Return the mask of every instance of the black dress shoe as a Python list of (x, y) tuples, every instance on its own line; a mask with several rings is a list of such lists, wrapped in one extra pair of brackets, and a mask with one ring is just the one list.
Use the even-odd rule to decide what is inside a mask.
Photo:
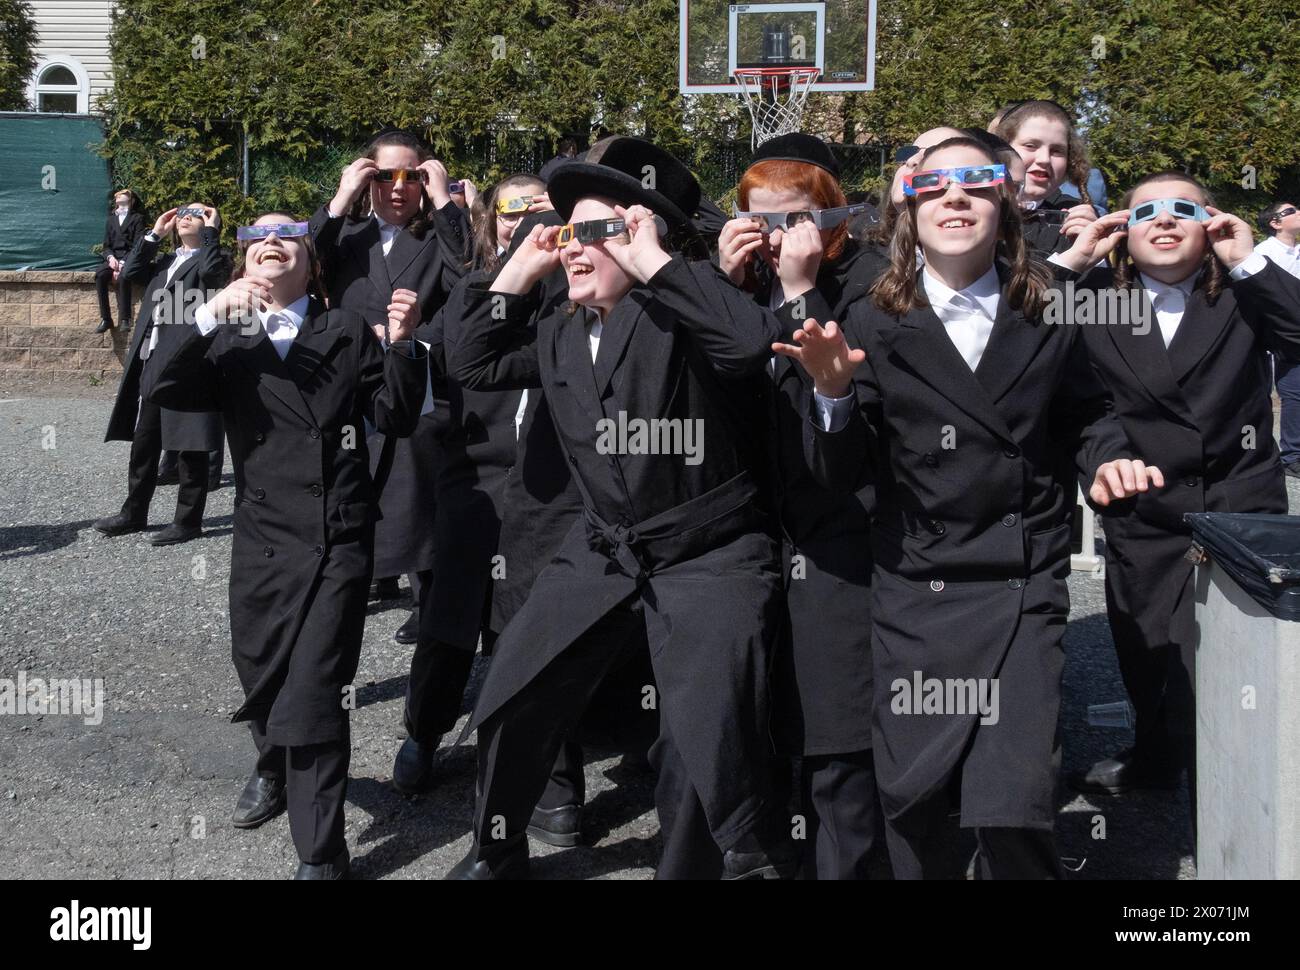
[(527, 838), (519, 837), (504, 847), (494, 847), (485, 853), (475, 842), (468, 854), (447, 873), (445, 880), (473, 881), (516, 880), (528, 879), (530, 870)]
[(797, 873), (799, 861), (798, 855), (792, 844), (781, 843), (770, 848), (741, 846), (725, 851), (723, 858), (723, 880), (769, 879), (793, 879)]
[(156, 480), (156, 486), (171, 486), (179, 484), (179, 474), (177, 465), (175, 463), (160, 465)]
[(1164, 790), (1173, 790), (1178, 788), (1181, 778), (1181, 771), (1140, 756), (1136, 749), (1130, 747), (1113, 757), (1099, 761), (1085, 771), (1072, 773), (1068, 779), (1068, 784), (1076, 791), (1087, 794), (1119, 795), (1132, 791), (1145, 789)]
[(100, 519), (95, 522), (93, 527), (98, 531), (106, 535), (115, 537), (144, 530), (148, 522), (132, 519), (123, 512), (118, 514)]
[(441, 737), (430, 743), (421, 743), (409, 738), (404, 741), (396, 757), (393, 772), (393, 785), (400, 792), (407, 794), (418, 794), (428, 791), (432, 786), (434, 773), (433, 762)]
[(579, 804), (570, 804), (551, 809), (534, 808), (527, 830), (528, 835), (550, 845), (561, 847), (572, 847), (580, 845), (582, 838), (581, 827), (583, 806)]
[(284, 780), (279, 778), (270, 778), (254, 773), (241, 794), (232, 817), (232, 822), (235, 827), (245, 829), (257, 827), (282, 812), (286, 806), (286, 796)]
[(218, 472), (218, 474), (209, 478), (207, 484), (207, 492), (213, 492), (219, 490), (222, 486), (222, 477)]
[(1286, 476), (1300, 479), (1300, 460), (1295, 461), (1284, 464), (1284, 469)]
[(102, 334), (112, 329), (113, 325), (111, 320), (105, 319), (101, 319), (101, 320), (95, 331), (95, 334)]
[(419, 612), (417, 608), (411, 615), (395, 632), (393, 638), (399, 644), (409, 645), (417, 642), (419, 630)]
[(387, 577), (372, 582), (369, 597), (369, 601), (379, 601), (397, 599), (401, 596), (397, 577)]
[(173, 522), (150, 541), (153, 546), (164, 546), (183, 543), (190, 541), (202, 535), (201, 527), (184, 526)]
[(326, 863), (314, 864), (301, 862), (294, 878), (296, 880), (346, 880), (350, 874), (350, 858), (346, 846), (334, 859)]

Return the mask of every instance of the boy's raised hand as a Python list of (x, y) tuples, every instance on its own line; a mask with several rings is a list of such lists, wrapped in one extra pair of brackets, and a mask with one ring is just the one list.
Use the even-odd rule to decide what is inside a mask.
[(851, 349), (837, 323), (830, 320), (824, 328), (814, 319), (809, 319), (800, 330), (794, 331), (792, 344), (774, 343), (770, 346), (774, 352), (797, 360), (812, 378), (816, 392), (827, 398), (843, 398), (849, 393), (853, 373), (866, 359), (865, 350)]

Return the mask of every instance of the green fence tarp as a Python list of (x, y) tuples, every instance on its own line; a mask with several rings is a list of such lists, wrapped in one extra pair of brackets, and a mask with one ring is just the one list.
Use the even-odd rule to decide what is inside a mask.
[(97, 118), (36, 115), (0, 115), (0, 270), (93, 270), (101, 261), (91, 248), (102, 242), (111, 190), (107, 161), (94, 151), (103, 139), (103, 126)]

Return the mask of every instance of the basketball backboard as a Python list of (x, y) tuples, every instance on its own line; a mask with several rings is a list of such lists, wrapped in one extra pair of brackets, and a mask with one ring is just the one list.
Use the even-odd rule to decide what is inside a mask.
[(683, 94), (721, 93), (740, 94), (731, 72), (744, 67), (811, 66), (822, 71), (812, 90), (817, 91), (865, 91), (874, 89), (874, 63), (876, 0), (827, 0), (823, 2), (782, 2), (730, 3), (720, 0), (679, 0), (679, 86)]

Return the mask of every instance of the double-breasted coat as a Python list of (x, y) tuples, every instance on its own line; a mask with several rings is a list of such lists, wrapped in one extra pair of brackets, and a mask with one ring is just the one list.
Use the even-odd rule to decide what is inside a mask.
[[(1010, 307), (1003, 268), (1003, 291), (992, 333), (975, 372), (966, 364), (929, 306), (894, 318), (865, 300), (854, 304), (844, 325), (848, 342), (866, 351), (866, 361), (855, 374), (856, 407), (845, 428), (828, 433), (816, 422), (810, 441), (810, 465), (823, 483), (842, 490), (874, 484), (872, 620), (875, 669), (875, 762), (883, 810), (897, 822), (959, 784), (962, 826), (1052, 828), (1055, 811), (1053, 793), (1059, 762), (1057, 727), (1063, 654), (1061, 643), (1068, 611), (1069, 509), (1075, 497), (1054, 475), (1059, 448), (1073, 455), (1080, 473), (1090, 477), (1102, 462), (1131, 455), (1104, 393), (1093, 377), (1076, 328), (1047, 325)], [(940, 685), (937, 705), (929, 681)]]
[[(190, 328), (184, 316), (206, 301), (208, 294), (227, 285), (234, 265), (228, 252), (220, 247), (218, 230), (206, 226), (201, 232), (200, 250), (180, 266), (169, 284), (166, 275), (175, 257), (172, 253), (157, 258), (158, 244), (141, 235), (123, 266), (122, 273), (145, 288), (106, 435), (105, 441), (132, 441), (138, 416), (142, 372), (162, 356), (161, 352), (184, 340)], [(221, 414), (161, 408), (162, 448), (174, 451), (212, 451), (222, 446)], [(141, 359), (141, 349), (157, 330), (157, 343), (148, 362)]]
[[(777, 330), (772, 316), (730, 285), (714, 266), (675, 257), (644, 286), (636, 286), (608, 313), (593, 364), (588, 338), (591, 310), (556, 311), (536, 321), (536, 337), (527, 337), (539, 297), (493, 293), (484, 285), (467, 287), (464, 331), (450, 353), (450, 372), (469, 386), (542, 386), (559, 441), (584, 504), (583, 514), (537, 579), (530, 596), (502, 633), (469, 726), (479, 726), (614, 607), (634, 597), (643, 604), (649, 648), (658, 688), (660, 718), (667, 721), (715, 838), (724, 845), (767, 810), (767, 677), (771, 646), (779, 625), (780, 573), (767, 474), (766, 427), (771, 389), (764, 371)], [(620, 433), (633, 419), (679, 434), (677, 449), (638, 447)], [(696, 436), (688, 459), (684, 435)]]
[[(332, 218), (324, 205), (310, 219), (310, 230), (320, 258), (331, 307), (353, 310), (370, 324), (384, 323), (394, 289), (409, 289), (418, 295), (421, 323), (429, 322), (466, 271), (468, 235), (461, 212), (452, 202), (430, 214), (428, 229), (419, 240), (406, 228), (395, 235), (389, 254), (384, 255), (378, 223), (373, 217), (358, 220), (346, 215)], [(393, 576), (430, 569), (434, 558), (436, 467), (436, 439), (442, 419), (436, 402), (433, 413), (423, 416), (413, 435), (386, 444), (378, 432), (370, 437), (371, 471), (382, 482), (381, 517), (375, 529), (376, 576)]]
[[(1098, 510), (1107, 540), (1107, 592), (1116, 639), (1150, 649), (1178, 643), (1188, 654), (1193, 643), (1193, 604), (1188, 591), (1194, 565), (1186, 559), (1192, 533), (1183, 516), (1195, 512), (1286, 513), (1285, 478), (1273, 432), (1271, 351), (1293, 358), (1300, 353), (1300, 282), (1268, 261), (1262, 270), (1242, 280), (1229, 280), (1211, 305), (1203, 278), (1194, 286), (1173, 339), (1167, 347), (1149, 299), (1141, 285), (1129, 291), (1129, 317), (1080, 328), (1092, 367), (1113, 397), (1117, 415), (1136, 452), (1163, 472), (1166, 486)], [(1170, 682), (1177, 724), (1190, 725), (1193, 679), (1189, 656), (1178, 658)], [(1082, 278), (1060, 269), (1057, 276), (1100, 294), (1115, 293), (1111, 271), (1100, 267)]]
[(373, 528), (376, 498), (369, 472), (364, 427), (367, 420), (386, 434), (407, 435), (415, 428), (428, 386), (428, 359), (421, 345), (396, 345), (386, 353), (360, 316), (313, 301), (286, 358), (281, 360), (265, 331), (222, 326), (206, 337), (194, 326), (146, 375), (144, 393), (163, 407), (223, 412), (236, 483), (230, 590), (232, 653), (246, 699), (232, 720), (266, 720), (266, 737), (275, 745), (305, 745), (345, 739), (347, 728), (344, 688), (352, 682), (359, 658), (373, 558)]

